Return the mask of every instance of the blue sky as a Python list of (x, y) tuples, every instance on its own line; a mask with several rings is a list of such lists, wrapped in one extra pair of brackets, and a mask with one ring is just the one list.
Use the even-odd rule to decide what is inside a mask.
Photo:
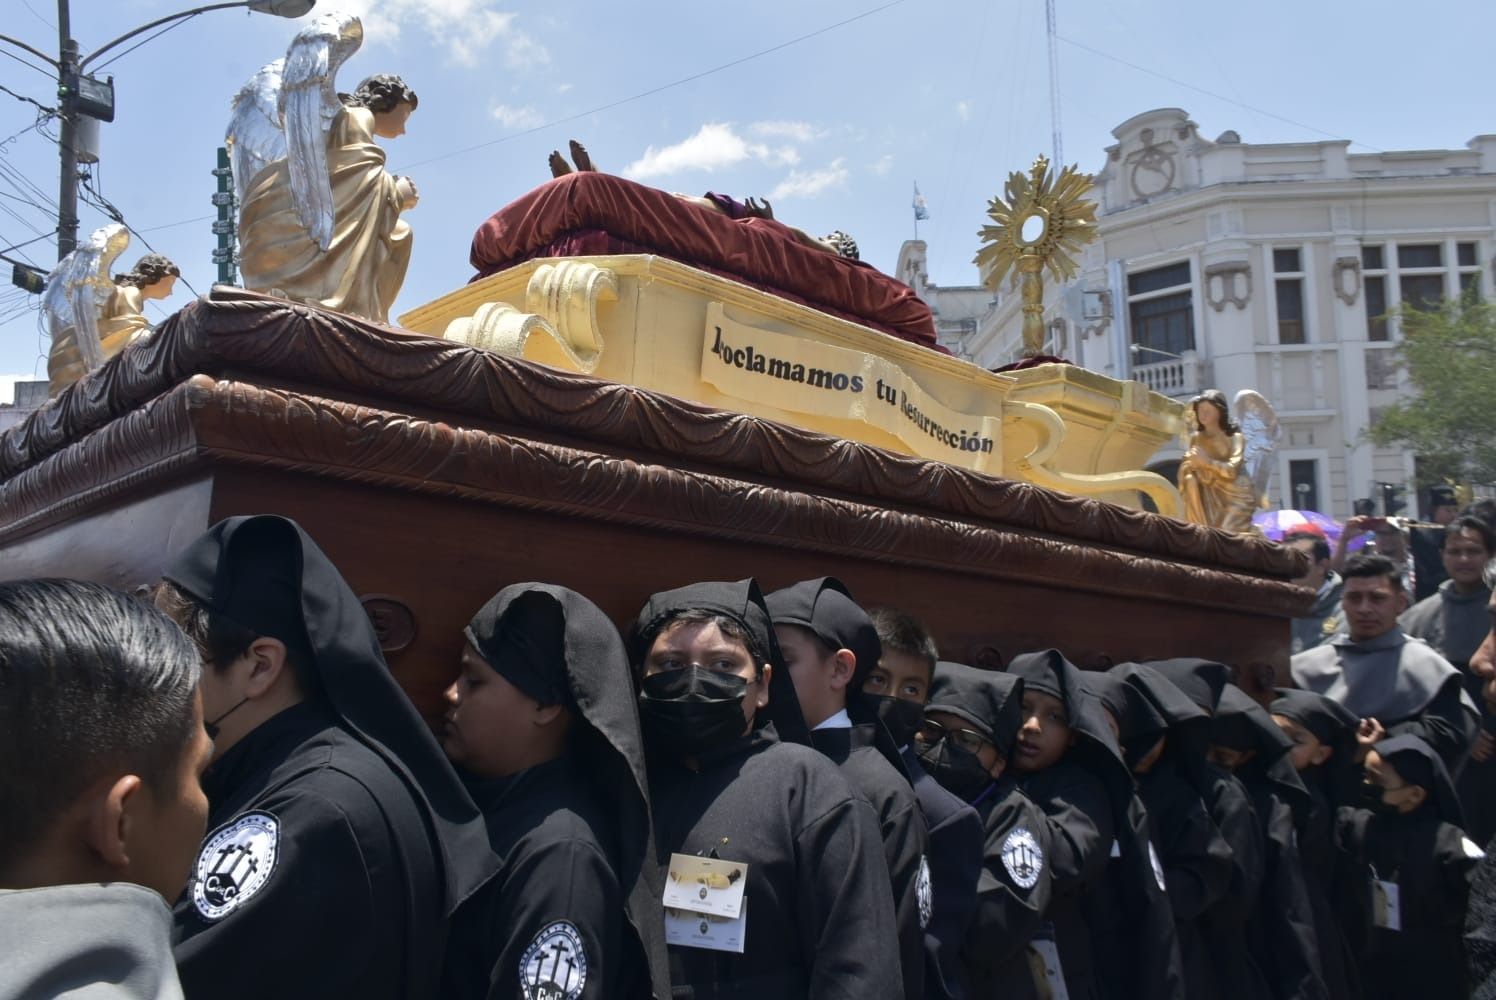
[[(423, 200), (407, 217), (416, 233), (413, 261), (395, 315), (465, 283), (471, 233), (490, 213), (547, 178), (546, 154), (580, 137), (601, 167), (671, 190), (769, 196), (780, 219), (817, 234), (840, 228), (856, 237), (865, 260), (891, 271), (902, 241), (912, 236), (911, 187), (917, 181), (933, 215), (919, 230), (930, 246), (932, 280), (949, 286), (977, 280), (971, 261), (987, 198), (1051, 144), (1043, 0), (734, 0), (608, 4), (578, 0), (321, 0), (319, 7), (365, 14), (366, 42), (338, 79), (344, 91), (374, 72), (400, 72), (422, 99), (405, 138), (386, 143), (391, 169), (414, 177)], [(1490, 99), (1489, 51), (1496, 34), (1496, 5), (1486, 0), (1448, 0), (1415, 8), (1383, 0), (1348, 3), (1058, 0), (1064, 157), (1093, 172), (1101, 167), (1111, 128), (1141, 111), (1166, 105), (1186, 108), (1208, 138), (1233, 128), (1248, 142), (1351, 138), (1356, 150), (1461, 147), (1471, 136), (1496, 130)], [(229, 10), (202, 15), (127, 54), (104, 71), (116, 75), (117, 119), (104, 126), (95, 186), (156, 249), (172, 257), (199, 293), (213, 281), (210, 173), (232, 95), (258, 67), (284, 53), (295, 23)], [(56, 222), (33, 204), (57, 197), (55, 125), (28, 131), (37, 109), (0, 91), (0, 250), (47, 233)], [(73, 32), (85, 54), (118, 34), (185, 6), (184, 0), (73, 0)], [(0, 373), (45, 372), (45, 340), (23, 295), (6, 287), (0, 304)], [(55, 53), (54, 0), (5, 0), (5, 33)], [(47, 104), (55, 86), (40, 73), (0, 56), (0, 86)], [(42, 239), (9, 254), (49, 267), (56, 244)], [(107, 220), (87, 205), (80, 213), (84, 233)], [(193, 293), (180, 282), (166, 310), (185, 306)], [(850, 22), (750, 59), (746, 58), (839, 22)], [(126, 266), (147, 249), (137, 239), (119, 261)]]

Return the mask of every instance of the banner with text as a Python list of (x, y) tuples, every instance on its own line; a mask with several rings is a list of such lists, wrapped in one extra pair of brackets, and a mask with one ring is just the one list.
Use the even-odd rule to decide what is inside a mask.
[(952, 410), (927, 393), (900, 365), (880, 356), (755, 327), (726, 318), (722, 304), (712, 302), (707, 313), (701, 372), (703, 381), (736, 398), (769, 404), (784, 410), (866, 423), (896, 436), (916, 455), (995, 474), (1001, 473), (1001, 415), (971, 415)]

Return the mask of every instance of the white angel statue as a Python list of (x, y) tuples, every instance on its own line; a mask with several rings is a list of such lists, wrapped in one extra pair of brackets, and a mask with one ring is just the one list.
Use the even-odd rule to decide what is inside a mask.
[(43, 297), (43, 309), (52, 339), (48, 358), (49, 392), (53, 397), (88, 372), (94, 371), (130, 343), (149, 334), (152, 328), (142, 312), (146, 300), (167, 298), (181, 272), (168, 258), (155, 253), (144, 255), (130, 272), (109, 277), (110, 267), (131, 241), (125, 226), (115, 223), (97, 229), (53, 269), (47, 279)]
[(1271, 462), (1282, 436), (1274, 408), (1255, 390), (1241, 390), (1234, 399), (1237, 418), (1234, 423), (1223, 392), (1209, 389), (1191, 400), (1188, 417), (1188, 449), (1179, 467), (1179, 486), (1185, 505), (1185, 520), (1237, 533), (1255, 532), (1251, 517), (1266, 503), (1266, 490), (1271, 471)]
[(417, 203), (417, 191), (409, 179), (385, 172), (385, 154), (373, 137), (394, 138), (404, 134), (406, 121), (417, 106), (417, 96), (398, 76), (378, 75), (365, 79), (351, 96), (335, 90), (336, 70), (360, 48), (363, 31), (358, 17), (331, 12), (314, 19), (293, 38), (285, 58), (262, 68), (235, 96), (226, 138), (241, 203), (239, 219), (240, 263), (245, 286), (383, 322), (403, 282), (411, 255), (412, 232), (399, 215)]

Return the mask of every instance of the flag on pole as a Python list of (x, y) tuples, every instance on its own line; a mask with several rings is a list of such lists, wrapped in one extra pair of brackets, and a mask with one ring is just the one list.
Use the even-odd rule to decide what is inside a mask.
[(929, 212), (925, 198), (919, 191), (916, 182), (914, 185), (913, 202), (912, 204), (915, 221), (927, 220), (929, 217)]

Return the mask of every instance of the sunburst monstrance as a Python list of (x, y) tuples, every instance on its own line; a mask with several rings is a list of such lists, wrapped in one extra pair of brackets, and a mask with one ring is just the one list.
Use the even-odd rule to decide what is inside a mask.
[(1057, 281), (1073, 278), (1077, 267), (1075, 258), (1083, 246), (1096, 237), (1096, 204), (1084, 197), (1094, 183), (1092, 175), (1080, 173), (1076, 166), (1066, 166), (1056, 179), (1051, 173), (1048, 159), (1040, 154), (1027, 174), (1015, 171), (1009, 175), (1002, 198), (991, 198), (987, 213), (995, 225), (984, 226), (978, 233), (984, 244), (973, 261), (986, 272), (987, 286), (995, 290), (1010, 272), (1015, 283), (1021, 274), (1024, 355), (1031, 358), (1041, 354), (1044, 340), (1042, 272), (1046, 267)]

